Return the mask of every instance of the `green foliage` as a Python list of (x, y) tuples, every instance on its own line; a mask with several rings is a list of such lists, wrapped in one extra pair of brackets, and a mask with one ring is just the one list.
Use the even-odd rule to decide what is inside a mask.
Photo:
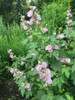
[(53, 0), (56, 1), (51, 3), (50, 1), (48, 4), (44, 3), (43, 2), (42, 9), (39, 10), (41, 11), (39, 11), (42, 16), (42, 20), (44, 23), (45, 25), (47, 22), (48, 34), (48, 35), (52, 34), (52, 33), (58, 29), (58, 28), (62, 26), (64, 28), (66, 22), (65, 17), (66, 19), (66, 11), (68, 8), (68, 2), (69, 4), (70, 0), (63, 0), (65, 1), (55, 0), (57, 1)]

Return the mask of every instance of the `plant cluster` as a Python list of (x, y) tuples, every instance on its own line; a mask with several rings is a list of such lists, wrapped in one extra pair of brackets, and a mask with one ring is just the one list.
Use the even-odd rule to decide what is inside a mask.
[(49, 31), (46, 27), (43, 26), (43, 22), (41, 20), (41, 16), (37, 13), (36, 6), (30, 6), (30, 10), (28, 11), (27, 15), (29, 18), (29, 20), (25, 20), (25, 16), (21, 16), (22, 25), (24, 29), (26, 34), (25, 35), (26, 39), (23, 41), (23, 45), (27, 44), (28, 46), (28, 52), (26, 56), (22, 57), (16, 57), (18, 56), (14, 55), (11, 49), (8, 50), (8, 52), (13, 63), (11, 67), (8, 67), (8, 68), (13, 75), (15, 81), (18, 85), (22, 95), (23, 97), (24, 95), (27, 100), (74, 100), (75, 96), (74, 92), (75, 84), (75, 77), (74, 79), (75, 71), (75, 38), (75, 33), (74, 35), (75, 29), (74, 31), (73, 27), (75, 24), (75, 23), (69, 18), (72, 17), (72, 13), (71, 15), (69, 8), (67, 11), (67, 23), (66, 27), (62, 33), (62, 27), (59, 28), (58, 32), (55, 31), (52, 35), (49, 35), (48, 32)]

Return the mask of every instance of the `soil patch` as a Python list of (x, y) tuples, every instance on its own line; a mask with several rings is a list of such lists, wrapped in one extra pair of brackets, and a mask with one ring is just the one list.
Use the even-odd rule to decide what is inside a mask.
[(25, 100), (24, 97), (23, 99), (19, 91), (18, 90), (17, 84), (14, 82), (12, 78), (11, 78), (9, 79), (4, 80), (2, 85), (0, 85), (0, 100)]

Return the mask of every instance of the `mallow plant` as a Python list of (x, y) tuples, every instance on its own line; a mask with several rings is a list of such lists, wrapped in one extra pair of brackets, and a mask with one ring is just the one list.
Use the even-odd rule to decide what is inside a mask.
[(75, 71), (75, 47), (74, 49), (75, 43), (75, 37), (74, 33), (75, 31), (73, 27), (75, 24), (74, 20), (72, 23), (71, 16), (72, 18), (71, 10), (68, 9), (67, 12), (67, 18), (66, 16), (67, 25), (65, 25), (65, 29), (62, 33), (62, 27), (59, 28), (58, 32), (54, 32), (53, 34), (49, 36), (48, 34), (48, 30), (46, 27), (47, 24), (43, 26), (41, 17), (37, 12), (36, 6), (30, 6), (30, 10), (28, 11), (27, 15), (29, 18), (29, 20), (25, 20), (25, 16), (21, 16), (22, 25), (24, 29), (26, 34), (25, 33), (26, 38), (23, 42), (23, 45), (27, 44), (29, 48), (28, 54), (24, 57), (19, 57), (21, 56), (16, 57), (16, 54), (15, 56), (10, 48), (8, 51), (9, 55), (12, 60), (12, 66), (8, 68), (13, 75), (15, 81), (18, 85), (20, 92), (21, 90), (22, 97), (23, 95), (26, 99), (27, 100), (74, 100), (75, 96), (74, 94), (74, 90), (71, 89), (75, 87), (75, 77), (74, 79)]

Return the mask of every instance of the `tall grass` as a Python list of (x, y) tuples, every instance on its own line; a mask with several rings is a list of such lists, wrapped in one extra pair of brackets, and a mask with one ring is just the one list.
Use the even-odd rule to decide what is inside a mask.
[(18, 24), (14, 23), (10, 26), (8, 24), (8, 27), (5, 27), (2, 21), (2, 18), (0, 18), (0, 24), (1, 22), (0, 27), (0, 55), (3, 60), (8, 60), (9, 59), (7, 51), (9, 50), (7, 49), (13, 49), (11, 50), (15, 53), (14, 54), (18, 55), (22, 56), (21, 55), (24, 56), (22, 55), (26, 55), (27, 51), (27, 50), (26, 46), (28, 45), (23, 46), (22, 43), (22, 42), (25, 38), (25, 31), (20, 24), (20, 27)]
[(42, 8), (41, 10), (40, 8), (40, 13), (42, 16), (42, 20), (44, 23), (45, 25), (47, 23), (48, 24), (47, 27), (49, 31), (48, 32), (49, 35), (53, 33), (52, 32), (57, 30), (58, 28), (62, 26), (64, 29), (64, 27), (66, 23), (66, 11), (69, 7), (70, 9), (70, 0), (53, 0), (52, 4), (51, 2), (47, 4), (45, 3), (43, 3)]

